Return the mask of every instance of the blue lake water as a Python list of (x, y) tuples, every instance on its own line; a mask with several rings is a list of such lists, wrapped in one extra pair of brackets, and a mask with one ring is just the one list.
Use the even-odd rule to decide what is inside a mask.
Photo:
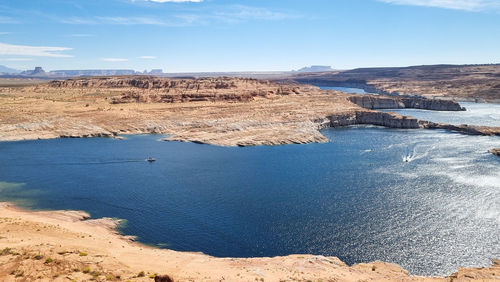
[(364, 89), (358, 88), (345, 87), (335, 86), (320, 86), (319, 85), (320, 89), (327, 90), (331, 90), (342, 91), (347, 93), (364, 94), (370, 94), (372, 93), (367, 93)]
[[(500, 146), (499, 137), (469, 136), (437, 130), (399, 130), (374, 127), (354, 127), (321, 131), (332, 141), (324, 144), (318, 144), (232, 148), (184, 143), (160, 141), (161, 136), (127, 136), (126, 140), (100, 138), (90, 139), (64, 139), (11, 142), (0, 142), (0, 200), (13, 201), (24, 207), (36, 209), (73, 209), (89, 211), (93, 217), (115, 217), (127, 220), (120, 232), (129, 235), (136, 235), (141, 242), (182, 251), (199, 251), (216, 256), (247, 257), (307, 253), (336, 256), (350, 264), (378, 260), (398, 263), (414, 274), (443, 275), (452, 273), (460, 266), (487, 266), (492, 258), (500, 258), (500, 159), (488, 153), (488, 149)], [(149, 155), (158, 159), (154, 164), (143, 161)], [(432, 120), (432, 114), (421, 110)]]

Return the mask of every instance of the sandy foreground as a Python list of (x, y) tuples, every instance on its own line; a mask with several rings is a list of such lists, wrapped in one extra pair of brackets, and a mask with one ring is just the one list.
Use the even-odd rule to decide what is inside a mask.
[(409, 276), (407, 271), (394, 264), (382, 262), (374, 262), (349, 266), (337, 258), (311, 255), (292, 255), (284, 257), (266, 258), (217, 258), (199, 253), (192, 253), (153, 248), (134, 242), (127, 237), (119, 235), (115, 229), (117, 222), (109, 218), (97, 219), (90, 219), (87, 213), (79, 211), (28, 211), (19, 209), (8, 203), (0, 203), (0, 281), (149, 281), (153, 281), (155, 274), (162, 275), (168, 274), (176, 281), (452, 281), (500, 281), (500, 261), (495, 261), (492, 267), (475, 269), (461, 269), (450, 277), (440, 278)]

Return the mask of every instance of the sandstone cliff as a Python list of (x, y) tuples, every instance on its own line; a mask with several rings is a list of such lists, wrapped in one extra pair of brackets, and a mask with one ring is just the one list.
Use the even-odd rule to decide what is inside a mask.
[(453, 125), (449, 124), (437, 123), (426, 121), (419, 121), (420, 128), (433, 129), (442, 129), (462, 133), (470, 135), (477, 135), (496, 136), (500, 136), (500, 127), (478, 126), (464, 124), (462, 125)]
[(407, 108), (431, 110), (442, 111), (465, 111), (466, 109), (462, 107), (457, 103), (449, 100), (433, 99), (410, 97), (391, 97), (385, 96), (363, 95), (349, 96), (350, 101), (364, 108), (371, 109), (396, 109)]
[(420, 128), (419, 120), (411, 117), (398, 115), (399, 114), (374, 111), (358, 111), (346, 114), (342, 114), (332, 115), (328, 117), (329, 121), (329, 127), (337, 127), (355, 125), (374, 125), (387, 127), (392, 128), (400, 128), (413, 129)]

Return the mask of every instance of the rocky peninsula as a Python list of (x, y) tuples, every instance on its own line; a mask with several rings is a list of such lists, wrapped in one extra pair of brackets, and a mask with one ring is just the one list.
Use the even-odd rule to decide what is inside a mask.
[(384, 108), (411, 108), (459, 111), (464, 110), (454, 101), (420, 98), (407, 98), (383, 96), (365, 96), (320, 89), (316, 87), (294, 83), (281, 83), (264, 80), (225, 77), (190, 79), (172, 79), (143, 76), (77, 78), (52, 81), (48, 83), (22, 87), (0, 87), (0, 141), (49, 138), (110, 137), (125, 134), (139, 134), (146, 133), (171, 135), (167, 140), (186, 141), (225, 146), (274, 145), (299, 143), (326, 142), (327, 138), (318, 131), (323, 128), (361, 124), (369, 124), (395, 128), (440, 128), (470, 134), (499, 135), (499, 127), (457, 126), (427, 122), (395, 114), (375, 111)]
[(500, 148), (496, 148), (489, 150), (490, 154), (491, 152), (492, 154), (500, 157)]

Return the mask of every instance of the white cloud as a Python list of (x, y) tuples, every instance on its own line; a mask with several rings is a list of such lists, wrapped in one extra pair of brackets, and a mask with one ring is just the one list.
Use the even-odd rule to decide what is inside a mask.
[(122, 58), (101, 58), (102, 61), (111, 62), (123, 62), (128, 61), (128, 59)]
[(158, 57), (152, 56), (140, 56), (137, 58), (142, 59), (155, 59)]
[(196, 2), (198, 3), (204, 1), (202, 0), (144, 0), (144, 1), (160, 3), (175, 3), (192, 2)]
[(0, 35), (6, 35), (11, 34), (11, 32), (0, 32)]
[(300, 16), (279, 12), (273, 11), (265, 8), (255, 7), (240, 5), (234, 5), (225, 11), (220, 11), (214, 14), (217, 18), (228, 22), (240, 21), (253, 20), (280, 20), (299, 17)]
[(94, 17), (90, 18), (72, 17), (73, 18), (61, 19), (58, 21), (69, 24), (95, 25), (103, 24), (118, 25), (158, 25), (163, 26), (171, 24), (160, 19), (153, 17)]
[(472, 11), (482, 11), (490, 9), (495, 9), (500, 8), (500, 1), (496, 0), (379, 0), (377, 1), (382, 2), (399, 5), (408, 5), (421, 6), (442, 8), (459, 10)]
[(236, 23), (248, 21), (257, 21), (264, 20), (269, 21), (274, 20), (297, 19), (302, 15), (286, 13), (265, 8), (255, 7), (240, 5), (231, 5), (219, 10), (211, 10), (198, 13), (176, 13), (162, 17), (152, 16), (147, 15), (141, 16), (105, 16), (83, 17), (57, 18), (56, 20), (61, 23), (83, 25), (100, 25), (104, 24), (111, 25), (150, 25), (172, 27), (181, 27), (199, 25), (207, 25), (211, 23)]
[(43, 57), (74, 57), (66, 54), (60, 54), (59, 52), (65, 51), (72, 50), (72, 48), (62, 47), (53, 47), (33, 46), (15, 45), (0, 43), (0, 55), (36, 56)]
[(34, 59), (30, 58), (3, 58), (5, 59), (0, 59), (0, 60), (5, 61), (31, 61)]

